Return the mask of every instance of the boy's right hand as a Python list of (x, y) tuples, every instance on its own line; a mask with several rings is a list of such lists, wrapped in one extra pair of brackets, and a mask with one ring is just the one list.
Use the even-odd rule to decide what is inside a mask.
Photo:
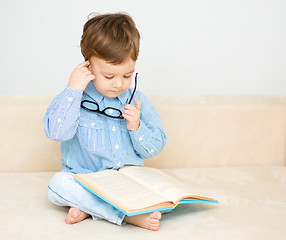
[(75, 89), (82, 90), (83, 92), (87, 86), (89, 82), (95, 79), (95, 75), (93, 75), (89, 69), (90, 62), (88, 60), (79, 64), (73, 71), (70, 76), (68, 85), (72, 88)]

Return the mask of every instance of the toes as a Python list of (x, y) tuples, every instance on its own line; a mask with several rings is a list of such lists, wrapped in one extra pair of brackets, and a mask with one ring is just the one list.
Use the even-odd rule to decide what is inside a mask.
[(71, 208), (69, 211), (70, 215), (71, 218), (76, 219), (79, 217), (79, 210), (75, 208)]
[(159, 224), (159, 219), (152, 218), (151, 217), (150, 222), (151, 225), (155, 224)]
[(159, 229), (160, 221), (161, 217), (161, 213), (160, 212), (156, 212), (152, 214), (151, 217), (150, 221), (149, 222), (149, 229), (153, 231), (158, 231)]
[(161, 213), (159, 212), (153, 212), (155, 213), (146, 214), (135, 216), (129, 217), (125, 217), (124, 221), (127, 223), (135, 225), (146, 229), (154, 231), (158, 231), (159, 229), (160, 221), (161, 217)]
[(159, 229), (159, 223), (157, 224), (151, 224), (149, 225), (149, 229), (153, 231), (158, 231)]
[(69, 210), (66, 218), (65, 221), (67, 224), (71, 224), (75, 223), (77, 218), (79, 217), (79, 213), (78, 209), (74, 208), (70, 208)]
[(153, 214), (152, 212), (151, 218), (154, 219), (160, 220), (162, 216), (163, 215), (159, 212), (154, 212)]
[(72, 223), (71, 219), (68, 215), (65, 220), (65, 223), (68, 224), (72, 224)]

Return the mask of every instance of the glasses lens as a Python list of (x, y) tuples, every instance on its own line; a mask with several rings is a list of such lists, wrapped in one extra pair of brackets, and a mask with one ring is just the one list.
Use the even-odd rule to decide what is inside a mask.
[(119, 109), (110, 108), (106, 108), (105, 110), (104, 108), (104, 113), (109, 116), (112, 117), (117, 117), (121, 116), (122, 113), (121, 112)]
[(94, 111), (98, 110), (98, 104), (94, 102), (84, 101), (82, 104), (84, 107), (90, 110), (94, 110)]

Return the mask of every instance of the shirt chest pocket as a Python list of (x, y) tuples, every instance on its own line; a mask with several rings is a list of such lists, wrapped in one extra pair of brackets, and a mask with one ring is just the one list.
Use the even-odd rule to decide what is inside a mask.
[(106, 136), (103, 122), (102, 122), (98, 120), (84, 119), (80, 119), (78, 129), (78, 137), (80, 144), (82, 147), (90, 152), (101, 152), (105, 150), (106, 142)]

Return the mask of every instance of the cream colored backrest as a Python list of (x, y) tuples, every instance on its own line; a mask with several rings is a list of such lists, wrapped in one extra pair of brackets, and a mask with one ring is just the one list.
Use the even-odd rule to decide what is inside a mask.
[(3, 172), (50, 171), (60, 170), (60, 160), (59, 143), (53, 141), (47, 138), (43, 130), (42, 119), (47, 108), (52, 98), (50, 97), (0, 97), (0, 104), (0, 171)]
[(168, 142), (165, 148), (157, 159), (146, 160), (146, 165), (163, 168), (167, 167), (217, 167), (240, 166), (262, 166), (285, 165), (286, 161), (285, 149), (286, 145), (286, 97), (249, 97), (245, 96), (229, 97), (218, 97), (161, 97), (151, 98), (157, 107), (163, 121), (168, 138)]
[[(238, 166), (260, 166), (285, 165), (286, 113), (285, 98), (273, 97), (182, 97), (150, 97), (162, 118), (168, 139), (166, 147), (159, 156), (145, 161), (147, 166), (164, 168), (177, 167), (215, 167)], [(52, 97), (0, 97), (0, 172), (52, 171), (58, 171), (60, 167), (60, 160), (59, 143), (48, 139), (43, 130), (42, 119)]]

